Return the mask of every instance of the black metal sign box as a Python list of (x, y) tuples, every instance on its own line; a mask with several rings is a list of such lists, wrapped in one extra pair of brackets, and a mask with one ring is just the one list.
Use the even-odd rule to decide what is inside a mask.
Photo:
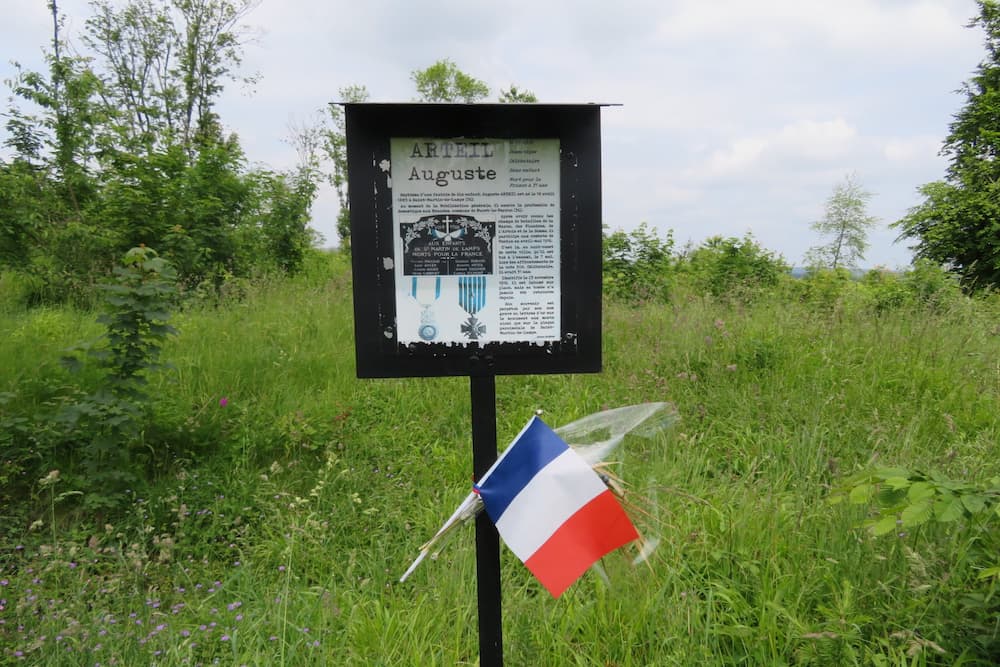
[(601, 158), (599, 105), (408, 104), (365, 104), (345, 104), (349, 184), (357, 375), (361, 377), (396, 377), (599, 372), (601, 367)]

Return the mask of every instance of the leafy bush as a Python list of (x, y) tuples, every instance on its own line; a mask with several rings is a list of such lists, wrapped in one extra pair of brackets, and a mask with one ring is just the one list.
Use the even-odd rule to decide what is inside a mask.
[[(162, 368), (158, 358), (163, 344), (176, 331), (168, 324), (176, 274), (171, 266), (151, 249), (140, 246), (128, 252), (121, 267), (115, 267), (115, 282), (102, 286), (108, 308), (97, 320), (106, 326), (101, 345), (81, 344), (76, 350), (96, 360), (103, 376), (96, 390), (73, 398), (64, 403), (56, 415), (72, 448), (70, 455), (71, 469), (67, 477), (75, 488), (84, 492), (84, 506), (90, 509), (108, 509), (125, 500), (120, 493), (139, 482), (143, 476), (141, 461), (151, 458), (143, 446), (143, 435), (150, 412), (149, 397), (144, 389), (149, 373)], [(79, 368), (83, 362), (75, 353), (63, 360), (71, 368)]]
[(673, 242), (672, 232), (668, 231), (666, 237), (661, 239), (656, 230), (643, 223), (630, 233), (618, 230), (604, 236), (603, 249), (603, 283), (605, 293), (614, 298), (634, 303), (648, 300), (665, 301), (669, 299), (673, 268)]
[(726, 296), (749, 301), (764, 290), (775, 287), (789, 271), (789, 267), (782, 257), (761, 247), (749, 233), (742, 238), (716, 236), (708, 239), (702, 245), (686, 254), (678, 264), (679, 271), (684, 274), (697, 291), (719, 297)]
[(955, 274), (946, 270), (940, 265), (926, 259), (917, 259), (911, 269), (904, 274), (902, 281), (914, 302), (937, 308), (946, 307), (963, 298), (958, 278)]
[(869, 295), (873, 309), (879, 314), (899, 307), (908, 301), (909, 296), (907, 288), (897, 273), (881, 269), (872, 269), (865, 273), (861, 280), (861, 284), (865, 287)]
[(923, 530), (925, 539), (907, 553), (908, 560), (916, 564), (926, 577), (928, 568), (939, 569), (943, 585), (956, 593), (946, 604), (952, 606), (953, 613), (942, 612), (938, 620), (951, 636), (976, 646), (978, 654), (1000, 658), (1000, 641), (996, 633), (996, 620), (1000, 611), (1000, 600), (996, 597), (1000, 571), (1000, 476), (979, 484), (951, 479), (938, 472), (881, 467), (864, 471), (845, 480), (830, 498), (832, 503), (849, 502), (856, 505), (873, 505), (874, 513), (862, 523), (875, 537), (892, 535), (904, 539), (910, 532)]
[(807, 276), (797, 283), (797, 289), (800, 299), (821, 312), (830, 312), (848, 304), (854, 306), (864, 302), (866, 296), (857, 282), (853, 278), (849, 270), (842, 268), (836, 269), (814, 269)]

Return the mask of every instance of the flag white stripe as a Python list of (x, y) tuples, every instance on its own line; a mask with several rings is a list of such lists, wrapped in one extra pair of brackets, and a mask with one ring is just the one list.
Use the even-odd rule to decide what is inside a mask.
[(497, 530), (513, 553), (524, 562), (529, 558), (573, 515), (607, 488), (592, 468), (569, 448), (538, 472), (509, 505), (496, 523)]

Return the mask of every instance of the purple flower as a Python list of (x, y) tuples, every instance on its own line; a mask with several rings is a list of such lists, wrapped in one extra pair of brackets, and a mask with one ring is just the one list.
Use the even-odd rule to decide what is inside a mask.
[(225, 408), (228, 404), (228, 398), (224, 396), (219, 399), (219, 406)]

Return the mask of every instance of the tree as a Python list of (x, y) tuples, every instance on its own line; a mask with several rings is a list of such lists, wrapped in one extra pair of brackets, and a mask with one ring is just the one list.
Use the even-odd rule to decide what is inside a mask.
[[(335, 187), (340, 205), (336, 227), (341, 247), (349, 251), (350, 243), (349, 195), (347, 187), (346, 124), (343, 106), (332, 104), (328, 106), (332, 125), (324, 133), (323, 149), (332, 166), (328, 181)], [(340, 101), (348, 103), (363, 103), (369, 100), (370, 96), (366, 87), (362, 85), (353, 85), (339, 89)]]
[(811, 266), (824, 268), (837, 269), (842, 267), (855, 268), (858, 262), (864, 259), (864, 254), (868, 247), (867, 238), (867, 231), (878, 222), (878, 218), (867, 214), (866, 207), (872, 195), (858, 184), (853, 174), (848, 174), (842, 183), (835, 186), (833, 193), (827, 201), (823, 219), (812, 223), (811, 228), (827, 240), (824, 244), (812, 247), (807, 254), (807, 261)]
[(967, 27), (981, 26), (986, 34), (986, 55), (973, 76), (961, 87), (966, 103), (955, 115), (942, 149), (950, 163), (944, 180), (926, 184), (919, 189), (924, 201), (910, 210), (906, 216), (892, 225), (901, 231), (899, 238), (917, 241), (912, 247), (917, 257), (947, 265), (958, 274), (963, 286), (970, 290), (1000, 286), (1000, 4), (995, 0), (977, 0), (979, 14)]
[(215, 101), (242, 61), (242, 45), (247, 33), (239, 22), (259, 4), (258, 0), (131, 0), (119, 7), (110, 0), (94, 0), (91, 4), (95, 13), (86, 23), (85, 43), (100, 56), (108, 105), (118, 110), (129, 147), (150, 150), (163, 144), (180, 143), (191, 155), (199, 138), (214, 139), (218, 132), (218, 119), (213, 110)]
[(455, 102), (476, 103), (489, 95), (489, 88), (486, 83), (459, 70), (455, 63), (449, 59), (443, 59), (422, 70), (416, 70), (411, 73), (411, 77), (416, 87), (419, 97), (419, 101), (436, 103), (445, 102)]
[(236, 135), (226, 136), (215, 106), (225, 83), (236, 78), (247, 30), (238, 24), (259, 0), (93, 0), (82, 43), (89, 49), (81, 56), (67, 56), (57, 0), (48, 1), (54, 24), (45, 73), (18, 70), (7, 116), (5, 144), (14, 152), (10, 161), (0, 160), (0, 266), (30, 274), (36, 291), (26, 297), (32, 300), (87, 300), (126, 249), (139, 246), (155, 249), (178, 270), (179, 283), (186, 288), (274, 270), (298, 271), (313, 238), (308, 222), (319, 173), (315, 159), (316, 143), (296, 144), (303, 162), (288, 174), (249, 167)]
[[(424, 69), (411, 71), (411, 79), (415, 84), (419, 101), (435, 103), (473, 103), (481, 101), (491, 93), (486, 83), (463, 72), (449, 59), (442, 59)], [(343, 109), (339, 104), (330, 104), (329, 109), (331, 125), (324, 132), (323, 150), (332, 167), (329, 179), (337, 192), (340, 205), (336, 226), (341, 248), (350, 250), (349, 194), (347, 187), (346, 131)], [(499, 95), (499, 103), (537, 103), (537, 97), (531, 92), (512, 85), (506, 90), (502, 90)], [(362, 103), (369, 101), (369, 92), (364, 85), (355, 85), (339, 89), (340, 101), (351, 103)]]
[(537, 103), (538, 99), (532, 91), (518, 89), (518, 87), (512, 84), (508, 89), (500, 91), (498, 99), (500, 103)]

